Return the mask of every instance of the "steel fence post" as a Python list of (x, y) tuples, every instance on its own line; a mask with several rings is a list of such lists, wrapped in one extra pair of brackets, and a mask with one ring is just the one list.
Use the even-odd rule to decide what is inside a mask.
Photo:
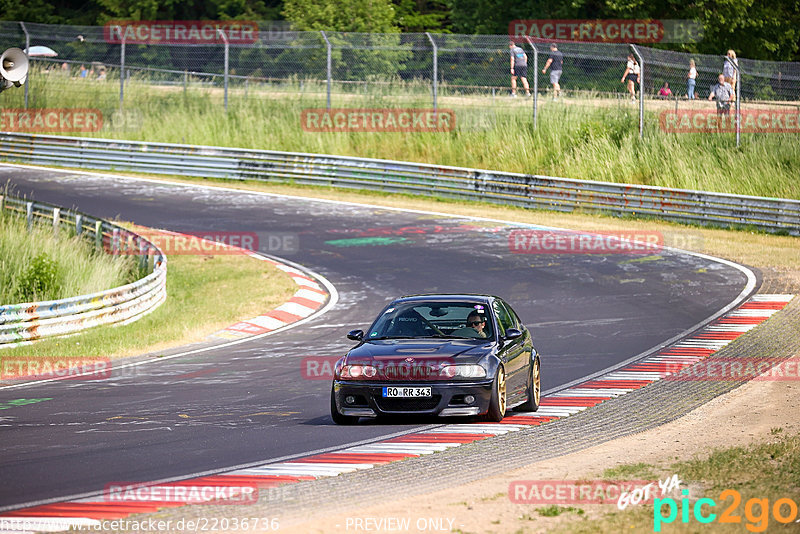
[(433, 105), (434, 115), (437, 111), (437, 97), (438, 75), (438, 48), (435, 42), (429, 32), (425, 32), (425, 34), (428, 38), (432, 46), (433, 52), (433, 76), (432, 83)]
[(26, 219), (27, 227), (28, 231), (30, 231), (33, 223), (33, 202), (27, 202), (26, 205)]
[[(29, 68), (25, 81), (24, 86), (24, 106), (26, 110), (29, 104), (29, 88), (32, 69)], [(29, 61), (28, 55), (30, 48), (30, 37), (25, 25), (24, 22), (19, 22), (20, 25), (25, 35), (26, 43), (25, 54)]]
[(227, 37), (225, 33), (222, 29), (218, 28), (217, 31), (223, 40), (224, 44), (224, 107), (227, 112), (228, 109), (228, 95), (229, 73), (229, 42)]
[(644, 112), (644, 99), (645, 65), (641, 55), (638, 50), (638, 49), (634, 44), (630, 44), (629, 46), (636, 56), (640, 66), (640, 71), (639, 90), (640, 94), (639, 105), (639, 135), (640, 139), (643, 138)]
[(533, 91), (533, 122), (534, 130), (537, 126), (538, 106), (538, 49), (528, 36), (527, 41), (534, 53), (534, 64)]
[(140, 274), (145, 271), (147, 267), (148, 259), (146, 252), (146, 247), (145, 243), (141, 239), (137, 239), (138, 244), (139, 262), (139, 266)]
[(95, 220), (95, 246), (98, 251), (102, 248), (102, 240), (103, 236), (102, 231), (102, 220)]
[(724, 60), (731, 65), (734, 70), (736, 83), (735, 96), (736, 100), (735, 101), (736, 145), (738, 148), (740, 145), (741, 118), (740, 111), (741, 79), (739, 65), (726, 55)]
[(119, 30), (121, 38), (120, 63), (120, 98), (119, 96), (120, 104), (120, 110), (123, 110), (124, 96), (125, 72), (126, 37), (122, 30), (121, 26), (116, 26)]
[(330, 110), (331, 108), (331, 94), (332, 72), (332, 47), (330, 42), (324, 30), (320, 32), (326, 44), (327, 54), (326, 72), (327, 86), (327, 109)]

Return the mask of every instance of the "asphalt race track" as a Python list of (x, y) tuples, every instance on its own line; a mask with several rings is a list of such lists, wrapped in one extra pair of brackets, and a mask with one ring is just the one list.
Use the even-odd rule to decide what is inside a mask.
[[(704, 258), (664, 251), (656, 255), (546, 255), (510, 253), (508, 237), (511, 226), (498, 223), (284, 197), (0, 165), (0, 183), (10, 179), (16, 193), (94, 214), (176, 231), (259, 232), (263, 251), (298, 263), (326, 277), (338, 289), (340, 300), (334, 309), (308, 323), (282, 333), (220, 349), (138, 367), (135, 373), (107, 380), (56, 382), (0, 391), (0, 404), (18, 398), (47, 398), (51, 400), (1, 411), (0, 508), (101, 490), (107, 483), (158, 480), (254, 462), (262, 462), (384, 436), (437, 422), (432, 420), (339, 427), (328, 416), (330, 381), (303, 379), (300, 363), (305, 356), (338, 356), (352, 344), (343, 335), (352, 328), (365, 328), (382, 306), (394, 296), (424, 292), (471, 292), (497, 294), (511, 303), (531, 330), (542, 359), (544, 391), (552, 389), (638, 355), (697, 324), (734, 300), (746, 285), (746, 276), (739, 269)], [(269, 237), (288, 234), (299, 238), (297, 251), (268, 250)]]

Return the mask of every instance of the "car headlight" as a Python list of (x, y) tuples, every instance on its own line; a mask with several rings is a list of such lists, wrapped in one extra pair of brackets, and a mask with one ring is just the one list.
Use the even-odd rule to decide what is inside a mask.
[(463, 365), (449, 365), (442, 368), (440, 372), (440, 376), (448, 378), (483, 378), (487, 376), (486, 371), (482, 366), (475, 364), (465, 364)]
[(344, 365), (341, 369), (340, 374), (340, 378), (345, 379), (350, 379), (371, 378), (377, 375), (377, 369), (373, 366), (369, 365), (356, 364), (352, 365)]

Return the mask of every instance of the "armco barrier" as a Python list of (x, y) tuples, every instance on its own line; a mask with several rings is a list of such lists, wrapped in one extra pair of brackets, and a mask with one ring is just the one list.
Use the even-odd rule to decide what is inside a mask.
[(133, 283), (96, 293), (52, 301), (6, 305), (0, 306), (0, 349), (48, 337), (71, 334), (95, 326), (134, 321), (158, 307), (166, 298), (166, 279), (167, 267), (166, 258), (160, 249), (143, 237), (114, 224), (77, 211), (64, 209), (53, 205), (0, 195), (0, 209), (26, 218), (29, 227), (36, 222), (46, 221), (56, 227), (64, 227), (94, 243), (96, 247), (112, 251), (121, 247), (138, 249), (140, 253), (139, 269), (149, 271), (147, 275)]
[(351, 157), (213, 147), (10, 133), (0, 133), (0, 159), (26, 163), (161, 174), (236, 179), (246, 179), (432, 195), (516, 205), (531, 208), (563, 211), (586, 210), (621, 215), (631, 214), (689, 223), (724, 226), (745, 225), (768, 231), (800, 235), (800, 201), (571, 179)]

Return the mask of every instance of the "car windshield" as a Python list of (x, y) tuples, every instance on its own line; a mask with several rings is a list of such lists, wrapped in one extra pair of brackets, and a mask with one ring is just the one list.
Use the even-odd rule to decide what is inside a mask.
[(492, 323), (488, 316), (488, 307), (482, 304), (458, 302), (411, 302), (395, 304), (386, 309), (371, 327), (367, 335), (367, 339), (429, 338), (483, 339), (494, 339)]

